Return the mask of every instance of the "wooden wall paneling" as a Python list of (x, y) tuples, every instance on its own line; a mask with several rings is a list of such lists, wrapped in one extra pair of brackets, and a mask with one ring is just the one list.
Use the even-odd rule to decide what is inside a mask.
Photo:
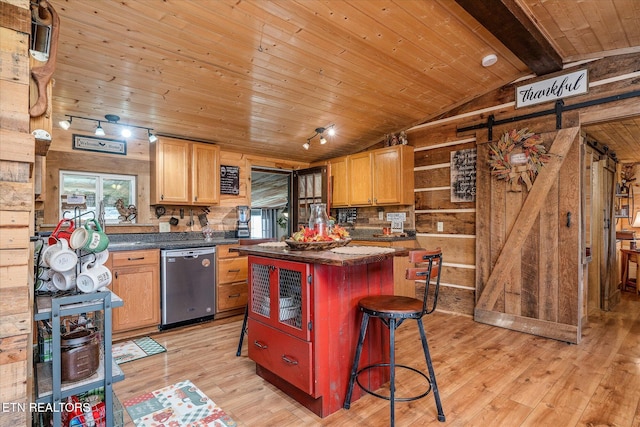
[[(15, 47), (29, 43), (29, 37), (28, 33), (21, 33), (9, 28), (0, 27), (0, 64), (6, 64), (0, 67), (0, 81), (7, 83), (18, 83), (20, 86), (29, 85), (29, 56), (27, 50), (16, 50)], [(3, 90), (8, 88), (8, 86), (3, 86)], [(3, 101), (5, 100), (3, 95)]]
[(442, 189), (437, 188), (433, 189), (420, 189), (415, 192), (415, 209), (418, 210), (446, 209), (475, 209), (475, 202), (451, 202), (451, 190), (449, 186)]
[[(474, 304), (474, 290), (453, 286), (449, 286), (441, 284), (438, 299), (437, 311), (440, 311), (460, 314), (468, 316), (473, 316)], [(417, 282), (416, 291), (416, 297), (421, 299), (423, 297), (425, 290), (425, 282)], [(434, 287), (430, 285), (430, 298), (433, 298)]]
[(441, 148), (431, 148), (427, 150), (421, 150), (414, 153), (414, 167), (442, 164), (449, 164), (451, 159), (450, 152), (466, 149), (475, 148), (475, 143), (474, 138), (466, 138), (467, 142), (447, 141), (444, 143), (436, 144), (436, 147), (441, 146)]
[(22, 285), (29, 282), (29, 250), (25, 248), (19, 248), (17, 249), (12, 249), (0, 250), (0, 288), (9, 288)]
[(469, 265), (475, 265), (475, 257), (474, 250), (476, 242), (476, 236), (470, 236), (440, 235), (434, 234), (419, 234), (415, 237), (418, 243), (417, 247), (430, 248), (442, 247), (443, 253), (443, 261), (453, 263), (457, 263)]
[(469, 288), (475, 290), (475, 266), (471, 265), (443, 263), (442, 276), (442, 280), (449, 284), (453, 284)]
[(415, 171), (414, 184), (415, 188), (424, 188), (450, 186), (450, 167), (448, 166), (438, 166), (427, 169), (415, 168), (416, 172)]
[(458, 212), (451, 210), (440, 212), (436, 209), (427, 213), (416, 211), (416, 226), (421, 232), (428, 233), (437, 233), (437, 222), (443, 222), (444, 233), (451, 234), (462, 234), (471, 235), (475, 234), (475, 207), (465, 212)]

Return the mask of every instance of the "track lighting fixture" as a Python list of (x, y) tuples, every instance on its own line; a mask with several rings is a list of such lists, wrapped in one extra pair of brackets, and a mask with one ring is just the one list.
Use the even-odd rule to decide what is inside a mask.
[(335, 124), (332, 124), (326, 127), (319, 127), (315, 129), (315, 134), (309, 138), (307, 140), (303, 145), (304, 150), (308, 150), (310, 147), (310, 143), (312, 139), (319, 135), (320, 136), (319, 141), (321, 145), (326, 144), (327, 140), (323, 133), (327, 131), (330, 136), (335, 135), (335, 130), (334, 128)]
[[(134, 128), (147, 130), (148, 142), (153, 143), (157, 141), (157, 136), (151, 132), (154, 129), (149, 127), (130, 125), (119, 124), (120, 117), (112, 114), (108, 114), (103, 117), (105, 117), (107, 123), (121, 127), (121, 135), (125, 138), (131, 137), (132, 133), (131, 129)], [(98, 123), (94, 134), (97, 136), (105, 136), (105, 131), (101, 124), (102, 124), (103, 120), (71, 115), (64, 115), (69, 118), (59, 122), (59, 126), (63, 129), (66, 130), (70, 129), (73, 119), (78, 119), (92, 121)]]

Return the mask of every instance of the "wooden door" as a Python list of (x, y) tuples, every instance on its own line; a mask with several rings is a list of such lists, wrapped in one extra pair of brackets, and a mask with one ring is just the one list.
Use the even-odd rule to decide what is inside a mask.
[(114, 267), (112, 291), (124, 300), (124, 306), (113, 310), (113, 333), (151, 326), (157, 326), (160, 322), (160, 297), (159, 274), (158, 265), (144, 265), (132, 267)]
[(402, 192), (401, 183), (401, 178), (402, 174), (401, 167), (401, 158), (400, 145), (382, 150), (377, 150), (373, 152), (373, 165), (372, 169), (373, 175), (373, 193), (374, 199), (373, 203), (376, 205), (387, 204), (399, 204)]
[(614, 197), (615, 191), (615, 175), (616, 167), (615, 162), (608, 157), (600, 161), (602, 162), (602, 211), (603, 215), (602, 219), (602, 255), (598, 261), (600, 264), (600, 277), (601, 309), (607, 311), (616, 305), (619, 300), (620, 296), (618, 288), (619, 277), (616, 259), (617, 259), (617, 252), (615, 235), (616, 221), (614, 213), (615, 209)]
[(365, 152), (349, 156), (348, 161), (349, 202), (351, 206), (365, 206), (373, 204), (372, 164), (371, 152)]
[(331, 180), (330, 184), (331, 188), (330, 195), (331, 193), (330, 206), (333, 207), (343, 207), (348, 206), (349, 202), (348, 197), (348, 181), (347, 156), (330, 160), (330, 172)]
[(578, 344), (581, 338), (582, 298), (581, 238), (580, 233), (581, 216), (580, 199), (581, 172), (579, 128), (575, 127), (541, 135), (549, 150), (549, 162), (544, 165), (529, 191), (512, 192), (506, 182), (492, 177), (487, 162), (480, 159), (489, 159), (489, 144), (478, 144), (476, 221), (476, 306), (474, 318), (480, 322)]
[(194, 143), (192, 146), (192, 183), (191, 187), (192, 191), (192, 203), (198, 205), (210, 205), (219, 203), (219, 184), (220, 178), (219, 155), (219, 147), (211, 144), (206, 144)]
[(190, 145), (188, 142), (162, 137), (154, 146), (155, 152), (152, 167), (152, 198), (155, 203), (190, 203), (189, 189), (190, 183), (189, 175)]

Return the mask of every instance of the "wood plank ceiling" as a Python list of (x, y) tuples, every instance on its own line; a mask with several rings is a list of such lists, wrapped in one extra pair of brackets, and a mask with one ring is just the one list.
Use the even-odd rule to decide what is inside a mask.
[[(355, 1), (327, 0), (206, 0), (198, 1), (176, 0), (115, 1), (105, 0), (50, 0), (62, 19), (53, 98), (54, 124), (67, 114), (102, 119), (106, 113), (119, 115), (122, 123), (153, 128), (157, 133), (213, 142), (228, 150), (250, 152), (260, 155), (309, 162), (358, 152), (381, 141), (385, 134), (398, 132), (435, 118), (453, 107), (538, 70), (531, 58), (519, 57), (498, 40), (504, 33), (492, 34), (487, 28), (520, 22), (522, 30), (510, 35), (512, 39), (548, 47), (542, 51), (548, 61), (557, 55), (556, 65), (605, 56), (640, 51), (640, 2), (629, 0), (493, 0), (484, 2), (490, 10), (504, 10), (484, 27), (461, 6), (470, 1), (437, 0)], [(335, 124), (336, 135), (323, 146), (315, 136), (308, 151), (301, 145), (314, 134), (314, 129)], [(499, 57), (498, 63), (488, 68), (481, 67), (481, 57), (493, 53)], [(72, 128), (92, 131), (96, 124), (76, 119)], [(617, 150), (618, 140), (608, 144)]]

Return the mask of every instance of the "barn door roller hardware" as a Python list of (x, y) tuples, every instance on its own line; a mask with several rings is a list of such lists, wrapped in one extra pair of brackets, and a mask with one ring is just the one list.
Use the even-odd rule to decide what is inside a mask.
[(554, 108), (523, 115), (516, 116), (500, 120), (496, 120), (494, 115), (487, 116), (487, 122), (456, 129), (458, 133), (474, 130), (488, 128), (488, 139), (493, 141), (493, 126), (516, 122), (554, 114), (556, 117), (556, 129), (562, 129), (562, 112), (569, 111), (632, 98), (640, 96), (640, 91), (633, 91), (625, 93), (611, 96), (587, 101), (567, 106), (565, 106), (563, 100), (556, 101)]

